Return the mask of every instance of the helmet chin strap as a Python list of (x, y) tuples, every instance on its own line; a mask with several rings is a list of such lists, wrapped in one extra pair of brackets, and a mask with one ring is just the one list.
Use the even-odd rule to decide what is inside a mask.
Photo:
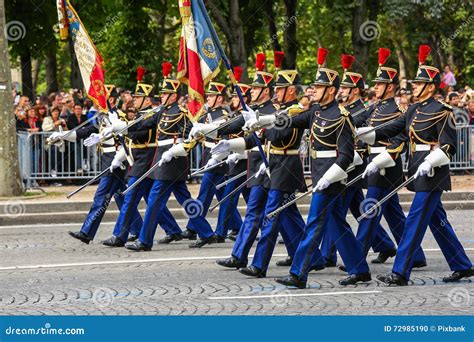
[(145, 101), (145, 96), (143, 96), (142, 99), (141, 103), (139, 107), (140, 107), (141, 110)]
[(421, 96), (424, 92), (428, 83), (424, 82), (423, 88), (422, 89), (417, 96), (419, 99)]
[(321, 97), (317, 100), (316, 99), (316, 103), (321, 103), (321, 102), (324, 98), (328, 88), (328, 86), (325, 86), (324, 89), (324, 91)]
[(264, 89), (265, 88), (261, 87), (257, 97), (256, 98), (255, 102), (258, 103), (259, 100), (261, 95), (262, 95), (262, 94), (264, 90)]
[(388, 83), (385, 83), (384, 90), (382, 94), (381, 99), (382, 101), (384, 98), (388, 87)]
[(165, 108), (168, 104), (171, 94), (169, 93), (167, 93), (166, 101), (163, 103), (163, 105)]

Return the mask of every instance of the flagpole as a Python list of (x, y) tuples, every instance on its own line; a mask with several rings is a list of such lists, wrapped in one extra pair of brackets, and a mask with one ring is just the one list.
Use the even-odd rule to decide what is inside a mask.
[[(211, 21), (204, 4), (202, 0), (196, 0), (201, 8), (202, 12), (210, 30), (210, 32), (215, 42), (223, 60), (227, 70), (232, 83), (234, 86), (240, 101), (242, 108), (246, 110), (246, 104), (244, 100), (240, 89), (237, 85), (237, 82), (233, 73), (232, 67), (229, 60), (226, 55)], [(256, 143), (264, 164), (268, 169), (269, 164), (260, 141), (255, 132), (252, 132), (252, 135)]]

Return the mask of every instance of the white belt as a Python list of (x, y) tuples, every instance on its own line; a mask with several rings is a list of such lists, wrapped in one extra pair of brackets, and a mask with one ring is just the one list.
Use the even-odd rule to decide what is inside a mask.
[(257, 147), (253, 147), (253, 148), (249, 150), (252, 152), (259, 152), (259, 148)]
[(320, 158), (332, 158), (337, 157), (337, 151), (335, 150), (327, 150), (319, 151), (312, 149), (311, 148), (310, 154), (313, 159)]
[(371, 147), (370, 150), (370, 154), (378, 154), (382, 153), (386, 151), (386, 147), (384, 146), (382, 147)]
[(105, 153), (116, 152), (116, 150), (115, 146), (110, 146), (112, 147), (101, 147), (102, 152)]
[(204, 144), (204, 146), (208, 148), (212, 148), (216, 146), (216, 143), (205, 141)]
[(426, 144), (416, 144), (415, 147), (415, 151), (431, 151), (432, 147), (432, 145)]
[(164, 146), (171, 145), (176, 143), (180, 143), (184, 140), (182, 138), (178, 138), (178, 139), (171, 138), (171, 139), (158, 140), (157, 143), (158, 146)]
[(299, 150), (295, 149), (286, 149), (282, 150), (274, 149), (270, 149), (269, 152), (270, 154), (279, 155), (299, 155)]

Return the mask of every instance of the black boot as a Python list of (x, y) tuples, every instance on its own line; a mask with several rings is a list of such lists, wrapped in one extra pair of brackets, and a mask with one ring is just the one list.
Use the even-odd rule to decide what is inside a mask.
[(237, 268), (235, 269), (243, 268), (247, 266), (247, 264), (232, 256), (232, 257), (225, 259), (220, 259), (216, 260), (216, 263), (221, 266), (229, 268)]
[(376, 259), (371, 260), (371, 263), (378, 264), (382, 264), (386, 262), (388, 258), (393, 257), (396, 255), (396, 249), (392, 249), (392, 250), (385, 252), (380, 252)]
[(137, 240), (139, 236), (138, 237), (138, 233), (137, 235), (129, 235), (129, 236), (127, 240), (127, 242), (133, 242)]
[(408, 285), (408, 281), (402, 276), (396, 273), (388, 273), (390, 274), (382, 275), (377, 275), (377, 279), (388, 285), (391, 285), (404, 286)]
[(196, 241), (196, 242), (189, 245), (189, 248), (200, 248), (206, 245), (209, 245), (217, 242), (216, 236), (214, 235), (213, 235), (208, 238), (204, 239), (200, 239)]
[(453, 272), (450, 276), (445, 277), (441, 280), (446, 283), (453, 282), (457, 282), (463, 278), (466, 278), (474, 276), (474, 269), (470, 268), (472, 269), (457, 271)]
[(306, 287), (306, 281), (301, 280), (297, 277), (291, 274), (281, 278), (276, 278), (275, 281), (283, 285), (287, 286), (296, 287), (300, 289), (305, 289)]
[(422, 268), (427, 266), (427, 265), (426, 261), (415, 261), (413, 264), (412, 268)]
[(187, 229), (183, 232), (183, 234), (182, 235), (184, 239), (193, 240), (197, 240), (197, 233), (194, 232), (194, 231)]
[(237, 236), (239, 232), (234, 230), (232, 230), (228, 235), (228, 239), (232, 241), (236, 241)]
[(125, 248), (138, 252), (145, 251), (151, 251), (151, 247), (149, 247), (143, 244), (139, 241), (137, 240), (132, 243), (127, 244), (126, 243)]
[(121, 240), (117, 237), (115, 236), (113, 236), (108, 239), (103, 241), (102, 244), (109, 247), (123, 247), (125, 246), (125, 242)]
[(287, 266), (291, 266), (293, 261), (293, 257), (288, 256), (283, 260), (281, 260), (276, 262), (276, 266), (287, 267)]
[(359, 282), (367, 282), (372, 280), (371, 275), (370, 273), (363, 273), (361, 274), (355, 275), (351, 275), (348, 277), (339, 281), (339, 284), (342, 285), (354, 285)]
[(71, 236), (76, 239), (77, 239), (86, 244), (89, 244), (92, 240), (86, 234), (81, 231), (77, 232), (71, 232), (70, 230), (69, 235)]
[(172, 235), (167, 235), (163, 238), (159, 240), (158, 241), (159, 244), (170, 244), (171, 242), (178, 241), (182, 240), (183, 238), (182, 234), (170, 234)]
[(262, 278), (266, 277), (266, 271), (263, 271), (254, 266), (251, 265), (245, 268), (241, 268), (240, 267), (239, 272), (243, 274), (251, 277)]

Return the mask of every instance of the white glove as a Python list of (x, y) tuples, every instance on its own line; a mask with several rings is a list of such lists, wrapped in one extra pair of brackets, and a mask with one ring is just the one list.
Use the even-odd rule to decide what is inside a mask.
[[(356, 128), (356, 138), (367, 143), (367, 144), (371, 145), (375, 143), (376, 134), (373, 127), (358, 127), (360, 128)], [(365, 132), (370, 132), (371, 133), (367, 133)]]
[(253, 119), (257, 120), (257, 116), (256, 112), (252, 109), (250, 107), (246, 106), (245, 109), (241, 110), (243, 111), (241, 112), (243, 117), (246, 122), (252, 119)]
[(170, 162), (173, 158), (173, 154), (172, 154), (169, 149), (168, 151), (165, 151), (162, 156), (158, 163), (158, 164), (160, 167), (164, 164)]
[(261, 176), (262, 175), (264, 175), (267, 169), (266, 165), (264, 164), (266, 163), (261, 163), (258, 171), (257, 172), (255, 177), (257, 178)]
[(327, 188), (331, 185), (331, 182), (325, 178), (323, 176), (322, 179), (321, 177), (314, 188), (313, 187), (313, 192), (321, 191)]
[(210, 168), (214, 166), (220, 162), (220, 161), (216, 159), (213, 157), (209, 159), (205, 166), (205, 169)]
[(366, 177), (376, 173), (379, 171), (379, 168), (374, 162), (370, 162), (367, 166), (365, 170), (362, 175), (362, 178), (366, 178)]
[[(219, 126), (216, 124), (207, 124), (197, 123), (192, 126), (189, 136), (189, 137), (194, 139), (198, 139), (202, 137), (202, 135), (206, 135), (209, 132), (217, 128)], [(217, 138), (217, 130), (208, 136), (211, 138)]]
[(234, 139), (226, 140), (222, 140), (215, 146), (211, 149), (211, 153), (213, 154), (228, 153), (231, 151), (239, 153), (243, 153), (245, 151), (246, 147), (245, 139), (243, 138), (236, 138)]
[(113, 132), (113, 126), (111, 125), (102, 129), (100, 133), (100, 138), (103, 138), (111, 136)]
[(247, 159), (247, 157), (246, 153), (233, 153), (227, 158), (226, 163), (229, 165), (237, 164), (240, 160)]
[(182, 143), (178, 143), (178, 144), (173, 145), (169, 150), (164, 152), (162, 156), (162, 157), (158, 163), (159, 166), (169, 162), (175, 157), (187, 156), (187, 153)]
[(120, 120), (117, 113), (115, 112), (109, 111), (108, 113), (108, 117), (109, 121), (113, 124), (116, 121)]
[(123, 162), (126, 160), (126, 153), (124, 149), (122, 148), (120, 148), (115, 154), (114, 158), (112, 161), (110, 168), (110, 172), (113, 172), (114, 169), (117, 168), (121, 167)]
[(432, 165), (427, 161), (423, 161), (419, 166), (414, 176), (415, 179), (422, 176), (428, 175), (433, 169)]
[(99, 143), (101, 139), (101, 135), (96, 133), (92, 133), (88, 138), (84, 140), (83, 145), (88, 147), (91, 146), (95, 145)]

